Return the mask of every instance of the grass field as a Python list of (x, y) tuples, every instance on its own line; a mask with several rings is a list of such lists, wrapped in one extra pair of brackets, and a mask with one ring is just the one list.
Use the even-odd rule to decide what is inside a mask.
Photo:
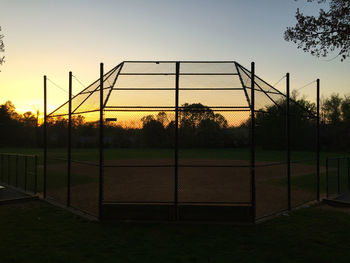
[[(222, 148), (218, 149), (214, 148), (198, 148), (194, 149), (180, 149), (179, 154), (180, 158), (223, 159), (245, 160), (249, 160), (250, 156), (250, 152), (249, 148), (238, 148), (234, 149), (226, 148)], [(172, 158), (174, 155), (174, 149), (140, 148), (135, 149), (133, 148), (106, 148), (104, 151), (105, 159), (109, 160), (135, 158)], [(256, 150), (256, 160), (261, 161), (281, 162), (286, 160), (286, 151), (266, 150), (258, 148)], [(98, 148), (78, 148), (72, 150), (73, 159), (84, 161), (94, 161), (98, 160)], [(31, 154), (38, 155), (39, 159), (39, 164), (43, 163), (43, 148), (0, 148), (0, 153), (10, 153)], [(291, 151), (291, 160), (315, 159), (315, 153), (302, 151)], [(64, 148), (57, 148), (53, 149), (49, 149), (48, 153), (49, 157), (53, 152), (55, 157), (66, 158), (67, 154), (67, 150)], [(335, 157), (344, 155), (347, 153), (335, 152), (320, 152), (320, 158), (321, 164), (324, 164), (326, 157)]]
[[(224, 202), (249, 202), (250, 185), (249, 180), (249, 168), (223, 168), (217, 169), (209, 168), (182, 168), (179, 177), (182, 200), (188, 202)], [(173, 198), (173, 170), (169, 168), (154, 169), (148, 168), (105, 168), (105, 187), (104, 196), (105, 200), (120, 202), (141, 201), (158, 202), (162, 201), (171, 202)], [(256, 168), (257, 207), (260, 216), (286, 208), (287, 203), (286, 164)], [(315, 153), (305, 152), (292, 152), (292, 160), (305, 160), (292, 164), (291, 185), (293, 206), (316, 199), (316, 182)], [(98, 167), (72, 163), (72, 193), (76, 198), (76, 207), (84, 207), (85, 210), (95, 214), (96, 212), (98, 181)], [(193, 165), (222, 164), (249, 165), (249, 149), (181, 149), (179, 164), (187, 163)], [(157, 165), (162, 164), (173, 164), (174, 151), (170, 149), (105, 149), (105, 156), (106, 164), (132, 165), (145, 164)], [(49, 160), (48, 171), (48, 196), (65, 203), (66, 196), (67, 168), (65, 160)], [(256, 153), (257, 165), (272, 163), (285, 162), (285, 152), (257, 149)], [(39, 166), (38, 189), (41, 193), (43, 185), (42, 149), (35, 149), (11, 148), (2, 150), (2, 152), (18, 152), (26, 154), (37, 154), (39, 158)], [(72, 149), (73, 160), (87, 161), (98, 164), (98, 149)], [(321, 196), (325, 193), (326, 188), (324, 167), (326, 156), (339, 156), (339, 153), (321, 153)], [(49, 157), (66, 158), (66, 149), (49, 149)]]
[(286, 216), (282, 216), (267, 222), (252, 226), (173, 224), (130, 224), (125, 223), (105, 224), (87, 221), (60, 209), (39, 201), (23, 204), (1, 206), (0, 213), (0, 226), (1, 236), (0, 243), (1, 263), (12, 262), (119, 262), (260, 262), (348, 262), (350, 257), (350, 216), (348, 212), (330, 210), (321, 205), (305, 209), (299, 209)]
[[(227, 149), (224, 148), (220, 149), (181, 149), (179, 153), (180, 159), (199, 159), (238, 160), (249, 160), (250, 153), (248, 148)], [(105, 159), (108, 160), (148, 158), (152, 159), (165, 158), (173, 158), (174, 154), (173, 149), (149, 149), (145, 148), (135, 149), (107, 149), (104, 150)], [(39, 170), (38, 183), (38, 190), (42, 189), (43, 182), (42, 178), (43, 174), (41, 165), (43, 164), (43, 149), (39, 148), (1, 148), (0, 152), (5, 153), (17, 153), (38, 155)], [(256, 151), (256, 161), (281, 162), (285, 161), (285, 152), (268, 150), (263, 150), (258, 148)], [(92, 148), (72, 149), (72, 158), (76, 160), (85, 161), (98, 161), (98, 149)], [(295, 187), (302, 189), (313, 189), (313, 180), (311, 175), (301, 175), (303, 176), (294, 177), (292, 182)], [(51, 174), (53, 179), (50, 185), (54, 188), (63, 187), (66, 180), (66, 173), (57, 171)], [(315, 153), (296, 151), (292, 151), (291, 160), (315, 159)], [(66, 149), (62, 148), (49, 149), (48, 156), (52, 156), (60, 158), (66, 158), (67, 154)], [(325, 157), (331, 157), (341, 156), (345, 153), (325, 152), (321, 152), (320, 156), (321, 166), (325, 166)], [(88, 183), (95, 179), (85, 177), (79, 173), (71, 174), (75, 179), (74, 183)], [(325, 174), (321, 172), (321, 191), (325, 192)], [(278, 179), (272, 181), (273, 184), (285, 184), (284, 180)], [(304, 161), (301, 163), (310, 164), (315, 164), (314, 160), (310, 161)], [(56, 163), (62, 161), (49, 160), (50, 163)]]

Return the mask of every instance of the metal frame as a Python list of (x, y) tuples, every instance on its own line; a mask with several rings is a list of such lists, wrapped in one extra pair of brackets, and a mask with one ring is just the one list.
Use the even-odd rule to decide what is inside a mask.
[(315, 81), (317, 82), (316, 101), (317, 114), (316, 121), (317, 121), (316, 126), (317, 124), (316, 131), (316, 140), (317, 138), (316, 147), (316, 156), (317, 162), (316, 166), (317, 172), (316, 170), (317, 182), (317, 201), (320, 201), (320, 80), (318, 79)]
[(43, 154), (44, 162), (43, 181), (43, 197), (46, 198), (47, 194), (47, 78), (45, 74), (44, 79), (44, 120), (43, 129), (44, 127), (43, 136), (43, 141), (44, 147)]
[(71, 148), (72, 140), (72, 73), (70, 70), (69, 75), (69, 90), (68, 94), (69, 98), (68, 105), (68, 130), (67, 128), (68, 135), (67, 164), (67, 206), (69, 207), (71, 204), (71, 163), (72, 165), (71, 158), (72, 160), (71, 155), (72, 146)]
[(251, 179), (250, 177), (251, 183), (251, 195), (252, 215), (252, 219), (254, 223), (256, 219), (256, 194), (255, 173), (255, 64), (253, 61), (251, 64), (251, 118), (250, 141), (251, 139), (250, 148), (251, 153), (250, 159), (250, 173)]
[(287, 150), (287, 192), (288, 204), (288, 208), (289, 212), (292, 208), (291, 201), (291, 150), (291, 144), (290, 135), (291, 137), (290, 128), (290, 75), (288, 72), (286, 75), (286, 130)]
[(176, 62), (176, 68), (175, 89), (175, 134), (174, 165), (175, 165), (174, 170), (175, 174), (174, 175), (174, 203), (175, 215), (175, 219), (178, 219), (178, 156), (179, 158), (178, 153), (179, 144), (178, 146), (179, 136), (179, 81), (180, 63)]
[[(286, 158), (287, 170), (287, 195), (288, 201), (287, 210), (291, 210), (292, 207), (291, 202), (292, 198), (291, 187), (291, 163), (299, 161), (291, 161), (290, 124), (290, 101), (297, 103), (290, 98), (290, 76), (287, 72), (286, 89), (286, 94), (282, 93), (255, 75), (255, 62), (251, 63), (251, 72), (235, 61), (124, 61), (105, 74), (103, 63), (100, 64), (100, 78), (94, 82), (82, 91), (76, 95), (72, 97), (72, 73), (69, 71), (69, 100), (48, 115), (46, 110), (47, 104), (47, 95), (46, 76), (44, 76), (44, 185), (44, 198), (46, 198), (47, 179), (47, 117), (67, 116), (67, 114), (57, 114), (58, 110), (68, 103), (68, 144), (67, 159), (68, 163), (67, 180), (67, 206), (71, 206), (71, 163), (75, 162), (99, 167), (98, 202), (98, 218), (103, 219), (103, 202), (110, 203), (110, 201), (104, 201), (104, 167), (174, 167), (174, 202), (153, 202), (158, 203), (174, 204), (174, 216), (173, 220), (180, 220), (179, 214), (178, 185), (178, 167), (243, 167), (250, 168), (250, 202), (226, 202), (233, 205), (236, 204), (249, 204), (251, 209), (252, 219), (252, 223), (258, 219), (256, 215), (256, 178), (255, 171), (256, 167), (263, 167), (283, 164), (285, 163), (276, 163), (261, 165), (256, 165), (255, 158), (256, 137), (255, 130), (256, 128), (255, 117), (256, 112), (264, 112), (260, 109), (255, 109), (255, 91), (262, 92), (271, 102), (279, 107), (279, 104), (268, 94), (274, 94), (279, 95), (287, 101), (287, 105), (286, 109), (282, 109), (286, 117), (286, 128), (287, 154)], [(211, 109), (223, 111), (229, 111), (250, 112), (250, 165), (179, 165), (179, 116), (183, 107), (179, 105), (179, 90), (192, 90), (196, 91), (205, 90), (243, 90), (247, 102), (247, 106), (210, 106)], [(121, 112), (126, 111), (149, 112), (156, 111), (175, 112), (174, 165), (104, 165), (104, 112), (115, 112), (113, 111)], [(82, 161), (72, 160), (71, 152), (72, 142), (71, 136), (72, 130), (72, 115), (86, 113), (99, 112), (99, 163), (97, 164)], [(155, 90), (169, 90), (175, 92), (175, 101), (173, 106), (128, 106), (108, 105), (108, 101), (112, 92), (116, 90), (146, 90), (150, 91)], [(238, 76), (241, 87), (221, 88), (180, 88), (180, 77), (187, 75), (205, 75), (212, 76), (219, 75)], [(121, 88), (115, 87), (117, 80), (120, 75), (132, 76), (159, 75), (169, 75), (175, 77), (174, 87), (166, 88), (143, 88), (139, 87), (131, 88)], [(201, 64), (214, 63), (231, 63), (233, 67), (237, 72), (233, 73), (226, 73), (202, 72), (197, 73), (185, 72), (181, 72), (180, 67), (182, 63), (197, 63)], [(125, 73), (121, 71), (126, 63), (171, 63), (175, 65), (175, 72)], [(317, 147), (316, 151), (317, 159), (317, 194), (316, 199), (320, 201), (320, 190), (319, 167), (320, 163), (319, 130), (319, 80), (317, 80), (317, 114), (316, 118), (317, 122)], [(99, 91), (99, 109), (79, 111), (79, 109), (84, 103), (93, 93)], [(88, 94), (84, 100), (72, 110), (72, 100), (82, 94)], [(246, 86), (241, 75), (244, 73), (250, 80), (250, 87)], [(117, 72), (117, 74), (111, 78), (113, 84), (104, 88), (104, 82)], [(270, 90), (265, 90), (260, 85), (256, 83), (257, 79), (268, 86)], [(98, 83), (100, 84), (92, 91), (85, 91)], [(146, 203), (151, 203), (140, 200), (139, 204)], [(104, 98), (104, 89), (108, 95)], [(327, 179), (328, 177), (328, 159), (327, 161)], [(313, 114), (307, 111), (310, 116), (315, 117)], [(204, 202), (214, 204), (220, 202)], [(198, 203), (196, 202), (180, 202), (183, 203)], [(58, 158), (53, 159), (66, 160)], [(298, 104), (304, 110), (302, 106)]]
[(328, 160), (330, 159), (326, 158), (326, 197), (328, 200), (329, 196), (329, 165)]
[(103, 115), (104, 117), (103, 110), (104, 103), (103, 98), (103, 88), (104, 80), (103, 82), (104, 74), (104, 67), (103, 63), (100, 63), (100, 110), (99, 131), (99, 197), (98, 195), (99, 201), (98, 199), (99, 205), (99, 218), (103, 220), (103, 211), (102, 207), (103, 203), (103, 174), (104, 158), (104, 154), (103, 150), (104, 146), (104, 126)]

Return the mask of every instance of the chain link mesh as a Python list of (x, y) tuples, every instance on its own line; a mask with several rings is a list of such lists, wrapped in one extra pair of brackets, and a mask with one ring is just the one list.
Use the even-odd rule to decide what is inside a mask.
[[(251, 73), (236, 62), (207, 63), (181, 62), (124, 62), (104, 75), (103, 106), (104, 136), (103, 140), (104, 154), (104, 184), (103, 201), (111, 203), (167, 203), (192, 204), (251, 205), (252, 190), (250, 152), (251, 146)], [(286, 96), (255, 75), (255, 99), (256, 197), (256, 209), (258, 218), (284, 210), (288, 208), (287, 161)], [(100, 84), (98, 80), (72, 99), (72, 132), (71, 205), (97, 216), (98, 206)], [(291, 102), (291, 147), (293, 151), (291, 162), (291, 193), (293, 207), (316, 198), (315, 136), (316, 132), (314, 114), (304, 106)], [(50, 114), (48, 129), (48, 195), (65, 203), (67, 188), (67, 122), (68, 104), (66, 103)]]

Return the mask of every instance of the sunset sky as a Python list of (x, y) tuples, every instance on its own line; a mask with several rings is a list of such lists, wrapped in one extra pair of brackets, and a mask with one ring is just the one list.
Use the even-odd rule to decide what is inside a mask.
[[(298, 7), (306, 13), (315, 14), (322, 5), (301, 0), (267, 0), (263, 1), (255, 0), (179, 0), (175, 1), (157, 0), (100, 1), (84, 0), (57, 1), (43, 0), (2, 0), (0, 5), (1, 11), (0, 25), (4, 36), (6, 63), (0, 67), (0, 104), (11, 99), (19, 112), (42, 110), (43, 100), (43, 75), (47, 74), (48, 78), (63, 88), (68, 89), (68, 71), (72, 71), (85, 86), (99, 77), (99, 63), (104, 61), (106, 71), (125, 60), (234, 60), (248, 68), (251, 61), (255, 61), (257, 74), (271, 84), (276, 83), (286, 72), (290, 72), (292, 89), (297, 89), (317, 78), (321, 79), (322, 94), (326, 96), (334, 92), (345, 94), (350, 94), (350, 58), (343, 63), (338, 59), (327, 61), (337, 54), (319, 59), (297, 49), (296, 45), (285, 41), (282, 35), (287, 26), (293, 26), (295, 22), (294, 14)], [(49, 97), (51, 109), (63, 103), (67, 98), (67, 94), (49, 82)], [(316, 89), (312, 85), (299, 90), (313, 101)], [(75, 79), (73, 85), (75, 94), (83, 88)], [(284, 81), (276, 86), (284, 92)]]

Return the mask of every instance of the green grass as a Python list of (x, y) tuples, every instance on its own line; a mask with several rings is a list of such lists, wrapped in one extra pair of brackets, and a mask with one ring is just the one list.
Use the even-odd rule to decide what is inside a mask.
[[(195, 149), (179, 149), (179, 158), (221, 159), (249, 160), (250, 156), (250, 152), (249, 148), (238, 148), (234, 149), (224, 148), (217, 149), (213, 148), (199, 148)], [(128, 148), (119, 148), (115, 149), (107, 148), (104, 151), (105, 160), (132, 158), (174, 158), (174, 150), (170, 149)], [(286, 151), (266, 150), (256, 148), (256, 161), (265, 161), (280, 162), (286, 160)], [(72, 149), (72, 158), (77, 160), (86, 161), (97, 161), (99, 157), (98, 150), (97, 148), (80, 148), (78, 149)], [(43, 164), (43, 149), (39, 148), (0, 148), (0, 152), (5, 153), (10, 153), (33, 154), (38, 155), (39, 159), (39, 164)], [(309, 159), (315, 159), (315, 153), (300, 151), (292, 151), (291, 156), (292, 160)], [(53, 156), (61, 158), (66, 158), (67, 154), (67, 150), (64, 148), (48, 149), (48, 157)], [(321, 160), (321, 164), (325, 164), (325, 158), (345, 155), (345, 153), (329, 152), (321, 152), (320, 156)]]
[(348, 246), (350, 242), (350, 215), (340, 212), (336, 212), (319, 207), (315, 207), (294, 211), (288, 216), (282, 216), (271, 221), (253, 226), (244, 226), (193, 224), (134, 224), (120, 223), (110, 224), (86, 221), (65, 211), (42, 202), (30, 202), (32, 203), (2, 206), (0, 210), (0, 228), (1, 234), (0, 245), (1, 263), (30, 262), (164, 262), (295, 262), (348, 262), (350, 257)]
[[(227, 149), (225, 148), (218, 149), (205, 148), (201, 149), (180, 149), (179, 154), (179, 158), (215, 159), (227, 160), (231, 159), (240, 160), (249, 160), (250, 152), (248, 148)], [(135, 159), (142, 158), (174, 158), (174, 149), (149, 149), (145, 148), (135, 149), (112, 149), (108, 148), (104, 150), (104, 155), (106, 160), (126, 159), (130, 158)], [(38, 169), (38, 190), (42, 189), (43, 185), (43, 171), (42, 167), (43, 161), (43, 150), (39, 148), (1, 148), (0, 152), (12, 153), (31, 154), (38, 155), (39, 168)], [(286, 152), (270, 150), (263, 150), (258, 148), (256, 151), (256, 161), (285, 162), (286, 158)], [(72, 149), (72, 159), (83, 161), (92, 161), (96, 162), (98, 159), (98, 149), (86, 148), (80, 148), (78, 149)], [(313, 177), (310, 175), (292, 177), (292, 185), (297, 188), (314, 191), (315, 187)], [(50, 171), (49, 177), (50, 187), (57, 188), (64, 187), (66, 180), (66, 173), (57, 171), (53, 173)], [(291, 156), (291, 160), (311, 159), (315, 159), (315, 153), (296, 151), (292, 151)], [(66, 158), (68, 152), (63, 148), (49, 149), (48, 156), (52, 156), (60, 158)], [(91, 182), (91, 178), (78, 174), (73, 174), (74, 180), (73, 184), (83, 184)], [(325, 157), (331, 157), (340, 156), (345, 154), (337, 153), (321, 152), (321, 166), (325, 166)], [(285, 185), (285, 179), (274, 179), (269, 182), (278, 185)], [(311, 165), (315, 165), (315, 160), (310, 161), (303, 161), (299, 163)], [(321, 180), (321, 191), (325, 191), (324, 175)], [(63, 161), (51, 160), (47, 160), (51, 163), (58, 163)]]
[[(296, 189), (305, 190), (311, 192), (316, 192), (316, 175), (314, 174), (303, 174), (305, 175), (292, 176), (291, 179), (291, 187), (292, 189)], [(273, 178), (275, 179), (266, 180), (265, 183), (270, 184), (277, 185), (282, 187), (286, 187), (287, 182), (287, 178)], [(324, 173), (320, 173), (320, 193), (326, 193), (326, 174)]]

